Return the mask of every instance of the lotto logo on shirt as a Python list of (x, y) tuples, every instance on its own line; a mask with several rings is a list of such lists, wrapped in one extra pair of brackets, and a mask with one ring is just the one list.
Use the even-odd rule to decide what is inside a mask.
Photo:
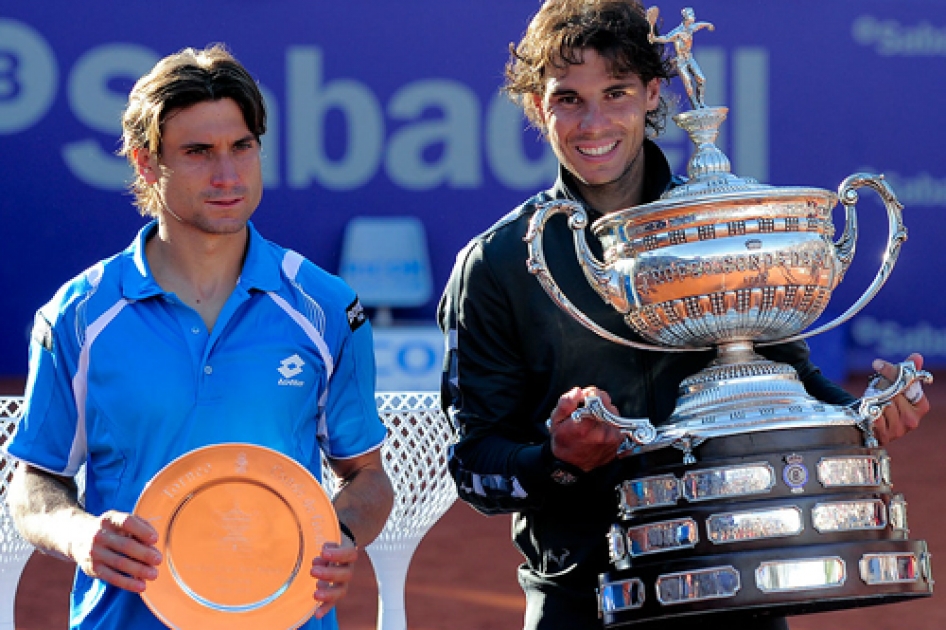
[(293, 378), (301, 373), (305, 363), (297, 353), (292, 356), (282, 360), (280, 366), (277, 370), (281, 374), (283, 378), (279, 379), (278, 384), (281, 386), (303, 387), (304, 382)]

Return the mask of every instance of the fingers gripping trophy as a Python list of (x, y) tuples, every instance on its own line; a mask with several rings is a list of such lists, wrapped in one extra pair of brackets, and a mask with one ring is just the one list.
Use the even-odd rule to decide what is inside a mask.
[[(526, 236), (529, 267), (554, 302), (584, 326), (614, 343), (648, 351), (685, 352), (716, 347), (716, 358), (705, 369), (680, 383), (676, 408), (666, 424), (655, 428), (647, 418), (625, 418), (610, 412), (598, 398), (588, 396), (574, 420), (590, 415), (619, 427), (625, 436), (619, 455), (632, 458), (630, 469), (641, 470), (617, 487), (617, 517), (608, 534), (612, 571), (599, 576), (599, 606), (605, 627), (711, 612), (764, 609), (780, 616), (892, 602), (932, 594), (930, 560), (925, 542), (908, 539), (905, 500), (893, 491), (890, 460), (874, 436), (873, 423), (895, 396), (933, 378), (908, 360), (898, 366), (898, 377), (884, 388), (872, 388), (851, 408), (823, 403), (808, 395), (793, 367), (762, 358), (754, 347), (805, 339), (847, 322), (875, 296), (890, 275), (906, 235), (899, 202), (882, 175), (857, 173), (844, 180), (836, 193), (815, 188), (769, 186), (732, 174), (729, 160), (714, 143), (728, 110), (703, 103), (703, 74), (690, 52), (694, 32), (713, 25), (695, 21), (692, 9), (683, 9), (683, 23), (664, 36), (656, 35), (657, 8), (647, 10), (652, 42), (674, 43), (676, 65), (694, 109), (675, 115), (674, 122), (688, 133), (695, 147), (687, 167), (688, 181), (654, 202), (605, 215), (590, 230), (601, 241), (604, 261), (596, 259), (584, 237), (589, 216), (581, 205), (560, 199), (538, 208)], [(612, 334), (576, 308), (551, 276), (543, 251), (543, 230), (549, 217), (567, 214), (579, 264), (598, 295), (620, 313), (640, 341)], [(862, 187), (877, 192), (887, 211), (888, 239), (880, 267), (862, 296), (837, 318), (810, 331), (853, 260), (858, 233), (856, 204)], [(844, 227), (836, 241), (831, 214), (839, 200), (845, 211)]]

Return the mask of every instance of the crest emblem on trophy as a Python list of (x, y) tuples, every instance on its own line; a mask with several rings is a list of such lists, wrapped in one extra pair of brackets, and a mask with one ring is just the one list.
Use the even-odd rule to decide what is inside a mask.
[[(623, 418), (608, 411), (598, 398), (588, 397), (576, 417), (589, 414), (619, 427), (626, 437), (620, 456), (649, 458), (646, 470), (618, 486), (618, 520), (609, 533), (613, 571), (600, 577), (599, 601), (605, 627), (690, 614), (762, 608), (794, 614), (881, 603), (931, 594), (932, 581), (926, 543), (907, 539), (905, 500), (892, 492), (889, 459), (874, 437), (873, 425), (887, 403), (916, 381), (931, 382), (931, 375), (904, 361), (894, 384), (865, 396), (852, 408), (822, 403), (808, 394), (793, 367), (760, 357), (755, 347), (805, 339), (844, 324), (868, 304), (890, 276), (906, 234), (901, 205), (882, 175), (859, 173), (847, 177), (835, 192), (816, 188), (771, 186), (732, 174), (730, 161), (714, 142), (729, 110), (704, 104), (704, 75), (691, 51), (694, 33), (714, 25), (696, 21), (692, 8), (682, 9), (682, 23), (662, 36), (657, 33), (658, 9), (647, 10), (651, 41), (674, 46), (674, 61), (693, 108), (672, 117), (694, 142), (685, 183), (666, 192), (658, 201), (603, 215), (590, 228), (603, 247), (603, 261), (596, 258), (586, 241), (587, 213), (578, 202), (554, 200), (536, 209), (527, 235), (529, 268), (555, 302), (582, 325), (612, 342), (648, 351), (683, 352), (716, 348), (716, 357), (705, 369), (680, 383), (676, 408), (666, 424), (656, 428), (648, 418)], [(550, 216), (567, 215), (579, 264), (592, 288), (619, 313), (637, 338), (622, 337), (603, 328), (574, 306), (550, 274), (543, 250), (543, 231)], [(860, 298), (836, 318), (811, 330), (853, 261), (858, 234), (857, 200), (861, 188), (874, 190), (886, 208), (888, 236), (880, 267)], [(831, 212), (840, 201), (845, 211), (843, 229), (837, 239)]]

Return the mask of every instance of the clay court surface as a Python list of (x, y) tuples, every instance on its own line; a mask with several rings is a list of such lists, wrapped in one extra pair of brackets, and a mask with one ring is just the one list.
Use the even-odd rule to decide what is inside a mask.
[[(455, 504), (422, 541), (413, 559), (406, 588), (408, 625), (412, 630), (462, 630), (513, 629), (520, 627), (524, 602), (514, 575), (519, 559), (509, 540), (509, 517), (483, 517), (464, 504)], [(893, 461), (893, 477), (897, 492), (903, 492), (908, 503), (911, 538), (926, 539), (933, 554), (934, 576), (946, 574), (946, 530), (936, 516), (945, 514), (940, 491), (946, 476), (946, 375), (938, 375), (938, 383), (927, 389), (934, 408), (918, 431), (898, 441), (888, 449)], [(931, 598), (902, 603), (792, 618), (791, 630), (940, 630), (946, 627), (946, 595), (942, 590)], [(24, 572), (16, 600), (16, 630), (59, 630), (67, 627), (67, 602), (73, 566), (35, 553)], [(368, 557), (363, 555), (352, 592), (339, 609), (342, 630), (371, 630), (376, 627), (377, 591)], [(863, 376), (848, 382), (850, 392), (863, 391)]]

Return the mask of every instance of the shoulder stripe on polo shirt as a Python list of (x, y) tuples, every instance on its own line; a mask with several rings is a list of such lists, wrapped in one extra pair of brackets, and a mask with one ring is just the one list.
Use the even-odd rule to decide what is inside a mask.
[(295, 281), (299, 270), (305, 258), (299, 253), (292, 250), (288, 250), (285, 255), (282, 264), (283, 271), (290, 280)]
[(323, 335), (325, 330), (326, 320), (324, 312), (320, 305), (308, 294), (296, 280), (297, 275), (300, 268), (305, 259), (302, 255), (292, 250), (287, 250), (282, 264), (283, 270), (292, 285), (303, 296), (306, 312), (306, 316), (313, 324), (320, 334)]
[(86, 309), (89, 301), (95, 293), (104, 274), (104, 263), (100, 262), (85, 271), (85, 277), (90, 286), (89, 291), (83, 296), (76, 309), (75, 328), (75, 332), (78, 343), (80, 347), (85, 344), (88, 325), (86, 319)]

